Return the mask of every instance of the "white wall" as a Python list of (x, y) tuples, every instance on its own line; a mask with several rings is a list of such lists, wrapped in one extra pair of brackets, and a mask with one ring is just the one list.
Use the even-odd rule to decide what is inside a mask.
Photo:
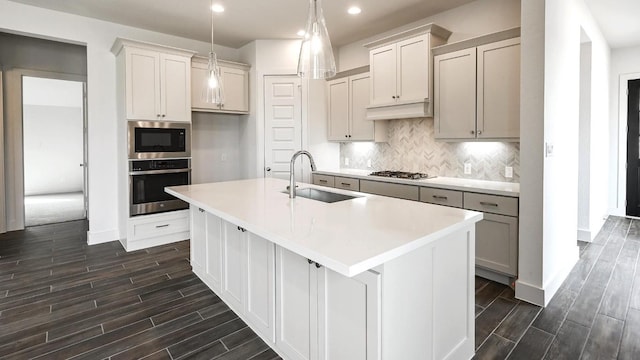
[[(209, 44), (192, 40), (83, 17), (20, 4), (6, 0), (0, 0), (0, 29), (20, 34), (86, 45), (87, 49), (89, 158), (89, 200), (90, 228), (88, 234), (88, 242), (95, 243), (118, 239), (117, 180), (116, 96), (115, 56), (109, 51), (116, 37), (123, 37), (198, 51), (204, 54), (208, 53)], [(238, 50), (223, 47), (216, 47), (216, 51), (221, 59), (238, 60)]]
[[(523, 1), (522, 14), (521, 155), (521, 170), (519, 276), (515, 296), (542, 305), (548, 303), (577, 260), (579, 251), (576, 245), (577, 213), (579, 95), (580, 59), (580, 28), (582, 27), (592, 42), (592, 98), (603, 100), (592, 105), (592, 133), (607, 133), (608, 85), (609, 47), (582, 0), (560, 1)], [(594, 213), (606, 214), (606, 199), (592, 191), (591, 201), (595, 204)], [(607, 136), (593, 137), (590, 147), (593, 153), (608, 149)], [(607, 188), (608, 175), (591, 172), (592, 187), (604, 185), (600, 190)], [(606, 155), (592, 159), (591, 168), (609, 168)], [(552, 156), (544, 157), (545, 142), (553, 146)]]
[(245, 116), (239, 115), (217, 114), (202, 112), (192, 112), (192, 184), (236, 180), (241, 178), (241, 153), (243, 149), (239, 146), (240, 136), (240, 124)]
[(590, 173), (591, 153), (590, 149), (591, 129), (591, 61), (592, 48), (590, 40), (584, 38), (580, 52), (580, 73), (579, 128), (578, 194), (578, 228), (577, 235), (579, 240), (584, 241), (591, 241), (592, 239), (590, 228)]
[(452, 32), (448, 42), (454, 42), (477, 36), (520, 26), (520, 0), (478, 0), (471, 3), (449, 10), (383, 33), (338, 48), (338, 57), (339, 71), (342, 71), (359, 67), (369, 65), (369, 52), (363, 45), (371, 41), (424, 24), (433, 23), (443, 27)]
[(610, 135), (610, 164), (609, 171), (613, 176), (610, 183), (609, 192), (609, 207), (612, 214), (622, 216), (626, 214), (625, 202), (626, 198), (626, 165), (627, 141), (627, 116), (626, 111), (627, 101), (626, 96), (627, 80), (640, 78), (640, 47), (613, 49), (611, 53), (610, 88)]

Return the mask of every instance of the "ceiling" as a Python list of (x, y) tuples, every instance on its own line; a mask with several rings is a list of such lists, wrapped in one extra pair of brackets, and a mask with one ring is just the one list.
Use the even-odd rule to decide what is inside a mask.
[[(185, 1), (165, 0), (12, 0), (16, 2), (89, 17), (178, 36), (210, 42), (210, 0), (191, 0)], [(469, 0), (323, 0), (323, 9), (333, 46), (340, 46), (387, 31), (392, 29), (471, 2)], [(297, 39), (296, 32), (304, 28), (308, 6), (308, 0), (213, 0), (225, 6), (225, 12), (214, 15), (215, 44), (236, 48), (256, 39)], [(611, 47), (616, 48), (640, 46), (640, 22), (636, 19), (640, 11), (640, 0), (585, 0)], [(353, 5), (362, 6), (362, 13), (356, 16), (347, 14), (347, 8)]]
[[(210, 42), (210, 0), (190, 0), (186, 1), (162, 0), (11, 0), (16, 2), (99, 19), (173, 35)], [(341, 46), (471, 2), (474, 0), (324, 0), (322, 4), (331, 40), (333, 46)], [(296, 32), (304, 28), (307, 16), (308, 0), (213, 0), (225, 6), (225, 13), (214, 14), (215, 44), (237, 48), (255, 39), (292, 39), (297, 38)], [(347, 7), (358, 4), (362, 9), (362, 13), (356, 16), (347, 14)]]

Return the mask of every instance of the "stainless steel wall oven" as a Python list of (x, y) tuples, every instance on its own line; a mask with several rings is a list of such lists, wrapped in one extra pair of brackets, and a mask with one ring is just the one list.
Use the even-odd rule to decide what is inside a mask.
[(187, 185), (191, 183), (191, 174), (190, 159), (184, 158), (182, 159), (133, 160), (129, 161), (130, 209), (130, 216), (163, 212), (188, 208), (188, 203), (178, 199), (168, 194), (164, 191), (164, 187), (170, 186)]
[(190, 123), (172, 122), (148, 121), (129, 121), (128, 126), (128, 155), (129, 159), (179, 158), (191, 157), (190, 145), (191, 134), (191, 127)]

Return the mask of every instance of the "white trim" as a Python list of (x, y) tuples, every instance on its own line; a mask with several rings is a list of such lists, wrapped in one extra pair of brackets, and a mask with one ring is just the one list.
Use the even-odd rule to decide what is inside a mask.
[(3, 91), (3, 73), (0, 69), (0, 234), (7, 232), (6, 223), (6, 217), (5, 210), (6, 206), (5, 201), (6, 196), (5, 191), (5, 184), (4, 161), (4, 124)]
[(590, 230), (586, 229), (578, 229), (577, 232), (577, 239), (581, 241), (590, 242), (593, 240), (592, 233)]
[(556, 293), (579, 259), (579, 249), (576, 245), (571, 261), (567, 261), (561, 271), (557, 272), (554, 278), (550, 281), (542, 288), (538, 286), (524, 282), (520, 280), (516, 280), (515, 293), (515, 298), (540, 306), (547, 306), (550, 301)]
[(119, 240), (119, 233), (118, 229), (111, 229), (113, 230), (97, 231), (87, 231), (87, 245), (94, 245)]
[(616, 173), (617, 181), (616, 180), (617, 187), (616, 191), (617, 197), (615, 207), (610, 213), (617, 216), (626, 216), (626, 178), (627, 122), (628, 124), (627, 113), (628, 99), (627, 90), (628, 80), (640, 79), (640, 73), (635, 73), (621, 74), (619, 77), (619, 84), (618, 125), (618, 164)]

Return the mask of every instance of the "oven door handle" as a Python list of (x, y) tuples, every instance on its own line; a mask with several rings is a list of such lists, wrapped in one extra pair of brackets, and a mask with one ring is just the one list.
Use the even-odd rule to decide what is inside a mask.
[(164, 170), (159, 170), (139, 171), (135, 171), (129, 172), (129, 176), (144, 175), (167, 174), (178, 173), (182, 173), (191, 172), (191, 169), (168, 169)]

